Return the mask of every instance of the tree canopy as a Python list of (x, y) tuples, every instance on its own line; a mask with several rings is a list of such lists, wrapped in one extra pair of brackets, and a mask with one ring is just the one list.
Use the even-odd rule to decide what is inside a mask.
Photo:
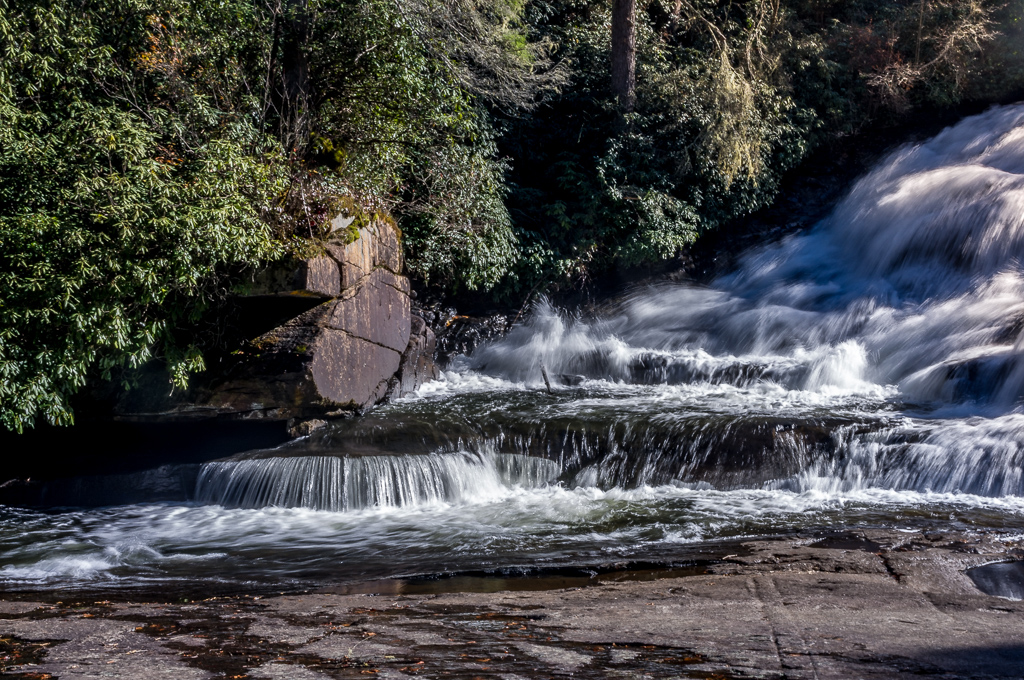
[[(194, 324), (239, 277), (318, 242), (329, 219), (346, 204), (394, 216), (402, 230), (409, 270), (422, 284), (448, 291), (483, 289), (511, 301), (545, 284), (573, 285), (617, 263), (636, 264), (672, 257), (702, 232), (772, 202), (783, 174), (831, 137), (964, 100), (995, 101), (1019, 91), (1024, 80), (1019, 49), (1022, 0), (651, 0), (645, 3), (568, 0), (0, 0), (0, 422), (18, 430), (37, 421), (70, 422), (70, 397), (90, 380), (121, 379), (123, 371), (158, 357), (181, 385), (204, 364)], [(613, 68), (613, 9), (626, 8), (633, 19), (629, 63)]]

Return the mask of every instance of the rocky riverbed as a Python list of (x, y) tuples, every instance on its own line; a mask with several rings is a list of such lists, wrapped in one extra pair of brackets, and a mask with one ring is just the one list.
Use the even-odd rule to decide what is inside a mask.
[[(1024, 673), (1024, 602), (981, 592), (976, 581), (990, 591), (1019, 596), (1022, 537), (994, 534), (860, 530), (849, 532), (730, 542), (702, 547), (704, 557), (681, 569), (595, 567), (593, 574), (509, 580), (466, 576), (428, 581), (386, 581), (297, 594), (171, 600), (154, 596), (109, 600), (103, 595), (7, 594), (0, 606), (0, 666), (5, 676), (28, 678), (234, 679), (407, 678), (889, 678), (903, 673), (941, 678), (1020, 678)], [(984, 565), (1009, 562), (1009, 568), (989, 574)]]

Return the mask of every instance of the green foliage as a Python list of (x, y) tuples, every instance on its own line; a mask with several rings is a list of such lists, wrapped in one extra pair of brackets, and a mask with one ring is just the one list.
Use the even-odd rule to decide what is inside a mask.
[[(555, 283), (583, 280), (616, 263), (638, 265), (672, 257), (705, 230), (769, 203), (775, 194), (781, 174), (800, 160), (806, 151), (814, 113), (795, 104), (786, 85), (771, 77), (769, 70), (776, 69), (775, 34), (741, 14), (750, 2), (723, 18), (714, 3), (703, 3), (687, 29), (675, 24), (655, 2), (637, 24), (637, 100), (635, 112), (621, 117), (609, 92), (609, 3), (567, 2), (534, 3), (531, 23), (562, 47), (554, 57), (572, 65), (569, 85), (528, 116), (503, 117), (501, 147), (513, 160), (509, 206), (522, 241), (533, 245), (505, 289), (512, 296), (544, 279)], [(758, 55), (740, 59), (756, 31)]]
[(138, 366), (162, 346), (178, 381), (203, 365), (195, 347), (169, 342), (179, 325), (196, 316), (213, 292), (216, 271), (265, 261), (278, 251), (258, 210), (281, 185), (267, 159), (274, 152), (247, 120), (221, 116), (212, 93), (190, 92), (171, 107), (161, 95), (175, 83), (147, 62), (148, 9), (128, 0), (101, 0), (81, 8), (59, 3), (21, 1), (0, 6), (0, 215), (0, 418), (7, 427), (20, 429), (41, 415), (53, 423), (70, 422), (69, 398), (93, 372), (108, 378), (122, 365)]
[(544, 94), (552, 93), (565, 84), (567, 73), (565, 67), (550, 58), (554, 45), (551, 40), (539, 35), (527, 35), (530, 28), (523, 19), (528, 3), (522, 0), (402, 0), (402, 10), (434, 58), (445, 66), (462, 88), (489, 106), (511, 112), (532, 108)]
[(485, 124), (481, 125), (476, 139), (454, 140), (447, 144), (430, 146), (419, 152), (405, 187), (403, 204), (398, 214), (402, 222), (410, 270), (427, 282), (438, 281), (452, 288), (463, 286), (468, 289), (491, 288), (507, 273), (517, 258), (516, 242), (506, 208), (503, 202), (505, 165), (494, 161), (494, 147)]
[(208, 0), (0, 0), (0, 422), (18, 430), (41, 417), (58, 424), (71, 421), (69, 398), (90, 379), (112, 379), (154, 357), (165, 361), (179, 386), (205, 365), (197, 321), (243, 274), (281, 256), (321, 252), (329, 220), (340, 212), (398, 220), (411, 274), (446, 292), (487, 288), (511, 300), (543, 285), (577, 284), (620, 264), (632, 266), (672, 257), (702, 232), (771, 203), (783, 175), (816, 146), (870, 124), (970, 99), (993, 101), (1024, 90), (1024, 0), (651, 0), (637, 15), (636, 107), (624, 116), (610, 93), (610, 0)]
[[(322, 2), (316, 5), (308, 60), (315, 77), (316, 131), (321, 161), (327, 151), (333, 191), (356, 197), (361, 204), (392, 212), (402, 225), (410, 270), (426, 281), (449, 287), (490, 287), (505, 274), (515, 258), (515, 241), (502, 199), (505, 165), (498, 160), (486, 114), (476, 105), (455, 59), (462, 43), (441, 44), (435, 33), (438, 23), (471, 10), (467, 4), (423, 6), (378, 0), (367, 2)], [(501, 41), (508, 37), (509, 10), (498, 2), (491, 20), (472, 12), (473, 25), (481, 32), (489, 25), (488, 40)]]

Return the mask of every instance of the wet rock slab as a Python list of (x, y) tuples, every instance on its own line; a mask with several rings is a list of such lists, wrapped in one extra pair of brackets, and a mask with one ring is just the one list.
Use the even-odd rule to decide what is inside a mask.
[(0, 642), (15, 655), (0, 671), (25, 677), (224, 678), (436, 678), (889, 678), (905, 674), (942, 678), (1020, 678), (1024, 667), (1024, 603), (983, 593), (968, 572), (995, 562), (1014, 564), (1024, 555), (1016, 542), (983, 535), (878, 531), (738, 542), (734, 552), (687, 576), (633, 581), (602, 580), (584, 588), (407, 594), (397, 588), (378, 594), (309, 593), (289, 596), (216, 598), (192, 603), (69, 602), (48, 603), (9, 599), (0, 604)]

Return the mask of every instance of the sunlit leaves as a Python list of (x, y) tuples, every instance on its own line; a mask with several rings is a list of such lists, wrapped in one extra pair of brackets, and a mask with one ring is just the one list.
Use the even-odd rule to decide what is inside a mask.
[(118, 42), (118, 36), (141, 37), (148, 31), (145, 11), (133, 2), (102, 1), (79, 7), (19, 0), (4, 7), (0, 21), (3, 53), (12, 56), (0, 64), (0, 260), (0, 422), (18, 430), (40, 417), (57, 424), (71, 421), (69, 398), (92, 376), (111, 378), (116, 368), (141, 365), (157, 351), (165, 352), (176, 379), (203, 365), (194, 352), (174, 350), (173, 331), (202, 308), (225, 268), (257, 264), (272, 258), (278, 248), (258, 209), (283, 187), (268, 158), (273, 146), (251, 144), (259, 135), (243, 117), (225, 126), (226, 112), (210, 109), (209, 98), (196, 95), (172, 108), (160, 94), (165, 80), (146, 80), (133, 57), (137, 45)]

